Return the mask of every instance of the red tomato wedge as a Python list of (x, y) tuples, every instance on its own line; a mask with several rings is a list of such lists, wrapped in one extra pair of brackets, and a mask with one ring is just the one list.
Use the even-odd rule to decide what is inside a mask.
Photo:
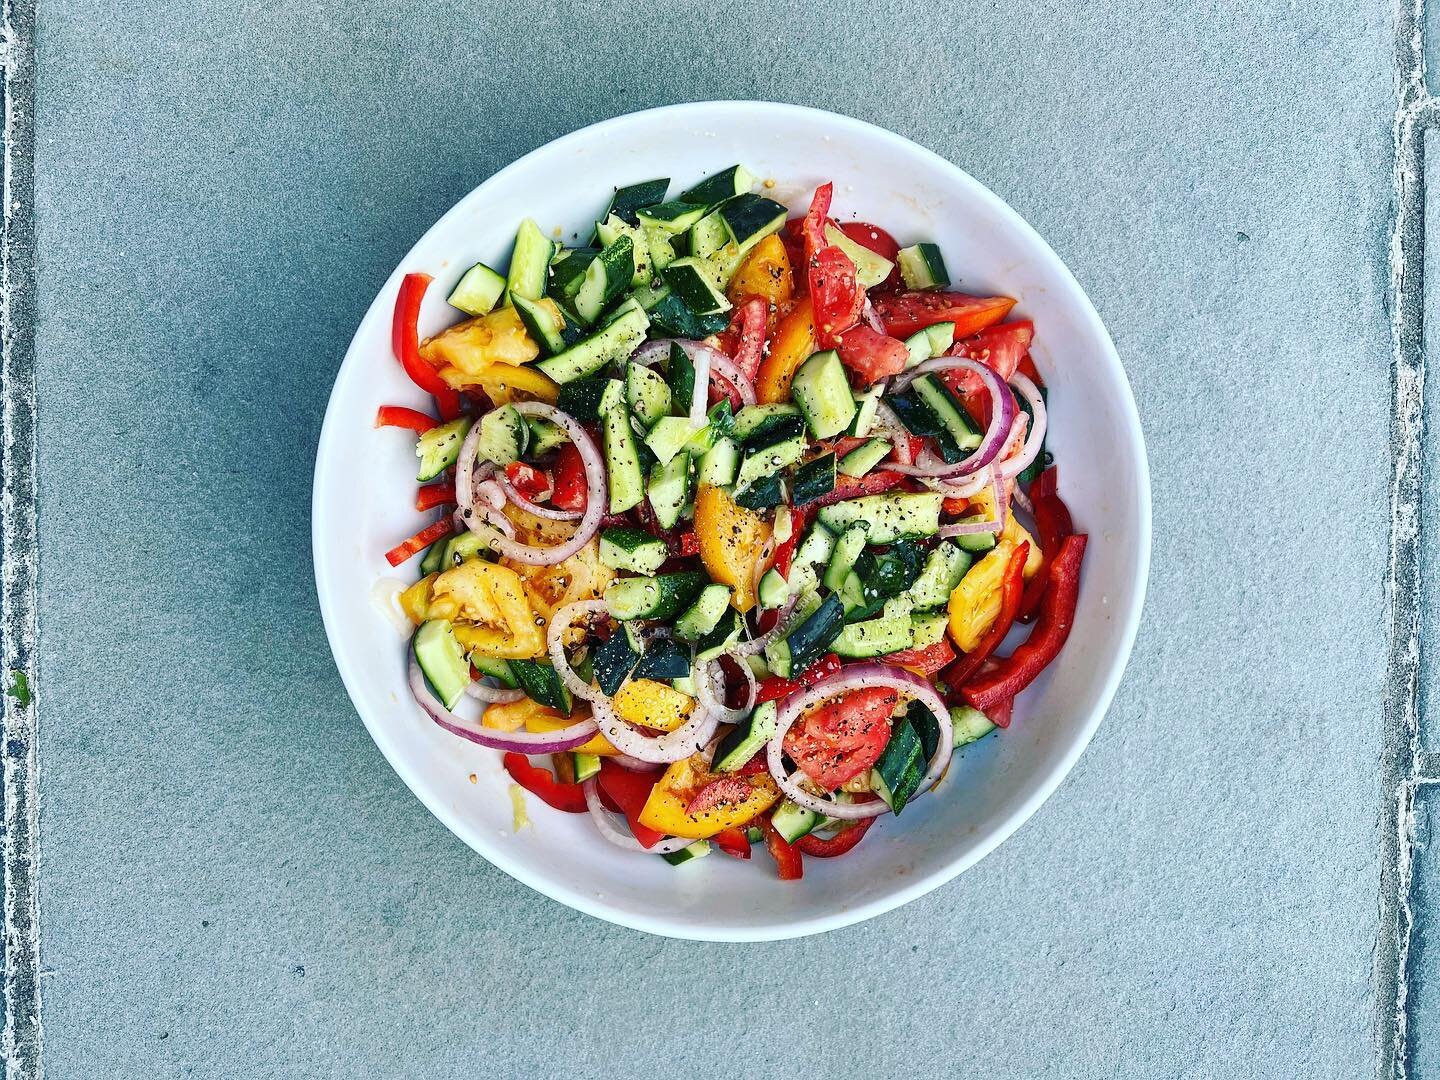
[(909, 291), (896, 294), (876, 296), (872, 302), (889, 335), (903, 339), (928, 326), (943, 322), (956, 323), (956, 338), (968, 337), (1003, 320), (1017, 301), (1007, 297), (978, 297), (958, 293)]
[(906, 346), (897, 339), (879, 333), (862, 322), (839, 335), (837, 347), (838, 354), (843, 364), (854, 373), (860, 387), (866, 387), (886, 377), (904, 371), (909, 355)]
[(813, 308), (817, 343), (823, 348), (833, 348), (841, 334), (857, 324), (863, 311), (865, 293), (857, 283), (855, 263), (839, 247), (829, 246), (819, 250), (808, 264), (809, 291)]
[(801, 718), (786, 732), (783, 749), (801, 769), (824, 790), (832, 790), (872, 767), (882, 754), (890, 736), (890, 718), (899, 699), (897, 691), (887, 687), (871, 687), (854, 691), (825, 703)]
[[(1034, 334), (1033, 324), (1028, 319), (993, 326), (955, 343), (949, 355), (962, 356), (977, 360), (989, 366), (1007, 380), (1013, 376), (1027, 357)], [(961, 369), (939, 373), (943, 382), (961, 398), (967, 409), (981, 425), (988, 425), (990, 413), (990, 398), (978, 375)]]

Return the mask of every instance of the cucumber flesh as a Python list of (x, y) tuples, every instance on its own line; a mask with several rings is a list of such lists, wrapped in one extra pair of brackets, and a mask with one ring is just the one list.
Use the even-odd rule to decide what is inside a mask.
[(416, 659), (425, 677), (446, 709), (452, 709), (459, 703), (471, 681), (469, 664), (448, 620), (431, 620), (422, 624), (415, 636), (413, 646)]
[(477, 262), (463, 274), (447, 298), (450, 305), (471, 316), (479, 316), (489, 313), (499, 301), (506, 288), (506, 278), (485, 264)]
[(545, 236), (533, 219), (525, 218), (518, 228), (507, 279), (508, 291), (513, 296), (518, 296), (531, 300), (537, 300), (545, 294), (550, 264), (556, 250), (556, 244)]
[(417, 477), (417, 481), (429, 481), (458, 461), (461, 447), (469, 430), (471, 420), (466, 417), (461, 417), (423, 433), (417, 441), (416, 454), (420, 461)]

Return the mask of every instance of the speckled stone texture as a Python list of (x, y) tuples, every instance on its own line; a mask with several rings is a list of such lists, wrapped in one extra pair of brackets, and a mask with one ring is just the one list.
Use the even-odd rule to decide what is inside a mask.
[[(1391, 7), (1377, 1), (950, 5), (840, 2), (795, 19), (771, 5), (474, 5), (69, 0), (40, 7), (37, 166), (41, 511), (41, 890), (46, 1075), (52, 1079), (131, 1076), (641, 1076), (832, 1075), (1040, 1077), (1368, 1077), (1374, 1070), (1372, 955), (1376, 937), (1390, 344), (1385, 305), (1393, 85)], [(1149, 442), (1155, 494), (1155, 567), (1137, 651), (1109, 718), (1070, 779), (1021, 832), (956, 882), (890, 915), (815, 939), (763, 946), (699, 945), (648, 937), (569, 912), (495, 871), (435, 822), (384, 763), (348, 703), (328, 653), (311, 584), (308, 507), (313, 452), (330, 383), (359, 316), (401, 254), (440, 213), (493, 170), (561, 133), (636, 107), (715, 97), (794, 100), (879, 122), (944, 154), (993, 188), (1048, 238), (1092, 296), (1128, 365)]]

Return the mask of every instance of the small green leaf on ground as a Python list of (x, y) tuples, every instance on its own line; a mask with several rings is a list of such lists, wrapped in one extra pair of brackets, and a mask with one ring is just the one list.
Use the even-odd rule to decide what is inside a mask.
[(20, 670), (12, 670), (12, 684), (5, 692), (16, 700), (21, 708), (29, 707), (32, 697), (26, 673)]

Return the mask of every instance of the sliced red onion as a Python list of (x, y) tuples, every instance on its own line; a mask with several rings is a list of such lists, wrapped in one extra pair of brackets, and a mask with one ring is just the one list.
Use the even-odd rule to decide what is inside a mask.
[(587, 807), (600, 833), (612, 844), (627, 850), (651, 854), (666, 854), (681, 850), (696, 841), (681, 837), (671, 837), (660, 841), (647, 849), (631, 834), (624, 831), (616, 825), (610, 812), (604, 806), (599, 796), (596, 779), (592, 777), (581, 783)]
[(711, 373), (732, 386), (739, 395), (743, 405), (754, 405), (757, 399), (754, 385), (728, 357), (716, 350), (711, 358)]
[(798, 593), (790, 597), (781, 609), (776, 622), (771, 630), (749, 641), (737, 644), (732, 651), (733, 655), (742, 658), (761, 653), (768, 644), (786, 627), (787, 621), (793, 613), (798, 602)]
[[(648, 366), (669, 355), (670, 345), (678, 344), (690, 359), (695, 372), (694, 390), (689, 415), (690, 424), (697, 430), (705, 426), (707, 419), (710, 373), (716, 358), (728, 363), (730, 359), (720, 351), (702, 342), (684, 339), (657, 339), (644, 345), (631, 356), (631, 362)], [(737, 389), (743, 396), (744, 390), (737, 384)]]
[(547, 650), (556, 673), (573, 695), (589, 702), (609, 699), (599, 689), (581, 680), (569, 663), (565, 653), (564, 634), (580, 617), (589, 618), (597, 615), (608, 615), (608, 610), (602, 600), (574, 602), (561, 608), (554, 613), (547, 631)]
[(991, 469), (986, 468), (958, 481), (950, 481), (934, 478), (927, 478), (927, 484), (948, 497), (961, 498), (970, 498), (992, 481)]
[(600, 699), (591, 702), (592, 712), (602, 734), (622, 753), (646, 762), (667, 764), (686, 757), (702, 748), (713, 736), (720, 720), (702, 707), (696, 707), (688, 721), (673, 731), (657, 737), (645, 736), (617, 716), (607, 701)]
[[(563, 561), (581, 549), (597, 532), (605, 511), (605, 470), (599, 452), (590, 436), (574, 418), (546, 403), (532, 401), (514, 403), (513, 408), (524, 416), (539, 416), (564, 429), (580, 454), (587, 481), (587, 500), (586, 509), (575, 532), (570, 539), (554, 547), (543, 547), (521, 544), (511, 535), (488, 537), (480, 528), (485, 522), (482, 514), (479, 521), (471, 506), (462, 505), (460, 510), (467, 527), (486, 538), (491, 548), (516, 561), (532, 565), (553, 565)], [(457, 472), (457, 498), (467, 500), (466, 489), (460, 487)]]
[(753, 708), (755, 698), (758, 694), (758, 684), (747, 663), (741, 662), (740, 666), (744, 671), (750, 683), (749, 700), (745, 707), (737, 709), (728, 707), (723, 700), (723, 673), (717, 661), (707, 661), (693, 664), (695, 686), (700, 707), (726, 723), (737, 723), (746, 717)]
[(466, 694), (479, 701), (489, 704), (508, 704), (526, 697), (525, 693), (521, 690), (496, 687), (484, 681), (478, 681), (470, 684), (466, 689)]
[(935, 715), (939, 729), (939, 741), (927, 772), (916, 793), (932, 787), (946, 768), (953, 752), (953, 729), (945, 704), (928, 681), (910, 670), (880, 663), (866, 663), (849, 666), (784, 699), (778, 712), (776, 733), (766, 746), (767, 763), (771, 776), (792, 801), (811, 810), (837, 819), (854, 820), (881, 815), (890, 808), (881, 800), (863, 803), (845, 804), (819, 797), (801, 787), (795, 777), (804, 778), (803, 771), (791, 776), (785, 772), (783, 761), (783, 741), (788, 730), (806, 709), (827, 699), (866, 687), (889, 686), (919, 701)]
[(609, 756), (609, 760), (615, 764), (629, 771), (648, 773), (658, 771), (661, 766), (657, 763), (645, 762), (626, 754), (618, 753)]
[(536, 503), (520, 493), (507, 478), (501, 476), (498, 481), (498, 485), (505, 497), (510, 502), (529, 513), (541, 518), (554, 521), (570, 521), (579, 520), (582, 516), (581, 512), (554, 508)]
[(503, 510), (507, 497), (504, 485), (508, 485), (502, 474), (499, 478), (493, 477), (476, 481), (473, 488), (475, 500), (484, 500), (492, 509), (498, 511)]
[(507, 732), (484, 727), (450, 712), (433, 696), (412, 653), (409, 664), (409, 686), (416, 701), (435, 723), (447, 731), (470, 742), (489, 748), (526, 754), (547, 754), (568, 751), (585, 743), (594, 736), (597, 726), (593, 719), (586, 719), (554, 732)]
[(1033, 463), (1040, 452), (1048, 424), (1048, 416), (1043, 398), (1034, 382), (1020, 372), (1015, 372), (1010, 381), (1025, 399), (1032, 412), (1033, 421), (1023, 447), (1017, 455), (1001, 463), (998, 467), (999, 475), (1006, 480), (1017, 476)]
[(1026, 514), (1033, 514), (1034, 508), (1029, 498), (1021, 488), (1017, 485), (1014, 490), (1012, 498)]
[(460, 511), (464, 511), (473, 505), (475, 498), (475, 484), (493, 473), (493, 464), (487, 461), (477, 469), (478, 446), (481, 432), (481, 425), (477, 419), (471, 425), (461, 446), (455, 472), (457, 503)]
[(862, 320), (869, 328), (880, 334), (888, 336), (888, 331), (867, 295), (862, 310)]
[(910, 451), (909, 432), (891, 406), (885, 403), (883, 397), (878, 403), (875, 426), (889, 433), (895, 460), (899, 464), (909, 466), (913, 461)]
[(917, 377), (928, 373), (961, 369), (973, 372), (981, 378), (991, 396), (991, 422), (976, 450), (960, 462), (952, 464), (941, 463), (938, 467), (894, 466), (895, 471), (917, 476), (929, 476), (946, 478), (966, 476), (991, 463), (1006, 445), (1017, 410), (1014, 396), (1000, 376), (992, 369), (980, 362), (966, 357), (945, 356), (928, 360), (897, 377), (897, 389), (902, 389)]

